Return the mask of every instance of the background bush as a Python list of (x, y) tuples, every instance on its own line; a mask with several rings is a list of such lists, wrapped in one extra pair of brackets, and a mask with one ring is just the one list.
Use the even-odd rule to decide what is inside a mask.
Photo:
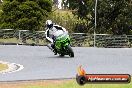
[(0, 18), (0, 28), (2, 29), (6, 28), (10, 28), (18, 30), (29, 30), (33, 31), (42, 30), (41, 28), (43, 28), (44, 23), (50, 13), (52, 9), (52, 0), (7, 0), (4, 4), (3, 2), (2, 10)]
[(77, 19), (79, 18), (71, 12), (73, 11), (67, 10), (56, 10), (53, 12), (52, 13), (49, 18), (50, 19), (54, 21), (52, 22), (56, 22), (55, 23), (60, 25), (64, 27), (70, 32), (86, 32), (87, 31), (86, 28), (87, 28), (86, 25), (84, 25), (86, 22), (86, 20)]

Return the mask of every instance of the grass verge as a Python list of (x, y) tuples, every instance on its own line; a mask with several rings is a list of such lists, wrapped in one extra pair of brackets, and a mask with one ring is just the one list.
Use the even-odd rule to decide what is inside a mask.
[(0, 83), (1, 87), (0, 85), (0, 88), (132, 88), (132, 82), (128, 84), (86, 84), (83, 86), (78, 85), (76, 82), (77, 81), (72, 79), (70, 80), (48, 80), (34, 81), (20, 82), (3, 83)]
[(4, 70), (8, 68), (8, 65), (0, 63), (0, 71)]
[(8, 38), (4, 39), (0, 38), (0, 42), (5, 43), (19, 43), (19, 40), (15, 38)]

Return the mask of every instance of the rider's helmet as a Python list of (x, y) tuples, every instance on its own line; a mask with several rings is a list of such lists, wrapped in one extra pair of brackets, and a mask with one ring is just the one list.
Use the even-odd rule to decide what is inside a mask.
[(53, 22), (51, 20), (47, 20), (46, 23), (46, 27), (50, 29), (51, 28), (53, 27)]

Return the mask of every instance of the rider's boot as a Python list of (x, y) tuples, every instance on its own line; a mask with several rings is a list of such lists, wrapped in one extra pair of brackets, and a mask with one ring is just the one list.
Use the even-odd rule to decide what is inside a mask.
[(57, 51), (54, 44), (51, 45), (51, 46), (53, 49), (54, 55), (57, 55)]
[(55, 49), (53, 51), (55, 56), (56, 54), (57, 56), (57, 50)]

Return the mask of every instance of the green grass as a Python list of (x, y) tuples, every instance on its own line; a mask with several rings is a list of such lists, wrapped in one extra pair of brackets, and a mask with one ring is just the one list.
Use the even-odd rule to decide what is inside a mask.
[(64, 82), (60, 84), (55, 83), (57, 84), (49, 84), (44, 86), (40, 85), (41, 86), (37, 85), (28, 85), (24, 87), (27, 88), (132, 88), (132, 83), (126, 84), (86, 84), (83, 86), (78, 85), (75, 80), (69, 80), (71, 81)]
[[(5, 38), (0, 38), (0, 42), (3, 43), (18, 43), (16, 44), (21, 43), (22, 43), (22, 41), (16, 38), (7, 38), (3, 39)], [(46, 39), (42, 39), (44, 40), (40, 39), (38, 40), (38, 44), (37, 42), (32, 40), (33, 39), (27, 39), (26, 42), (26, 44), (31, 44), (35, 43), (36, 44), (43, 45), (47, 44)]]
[(0, 38), (0, 42), (5, 43), (18, 43), (20, 41), (16, 38), (5, 38), (7, 39), (2, 38), (4, 39)]
[(41, 40), (43, 39), (38, 39), (38, 41), (34, 41), (30, 39), (26, 40), (27, 45), (28, 44), (32, 44), (35, 43), (36, 44), (43, 45), (47, 44), (46, 39)]
[(4, 64), (1, 64), (0, 62), (0, 71), (4, 70), (8, 68), (8, 65)]

